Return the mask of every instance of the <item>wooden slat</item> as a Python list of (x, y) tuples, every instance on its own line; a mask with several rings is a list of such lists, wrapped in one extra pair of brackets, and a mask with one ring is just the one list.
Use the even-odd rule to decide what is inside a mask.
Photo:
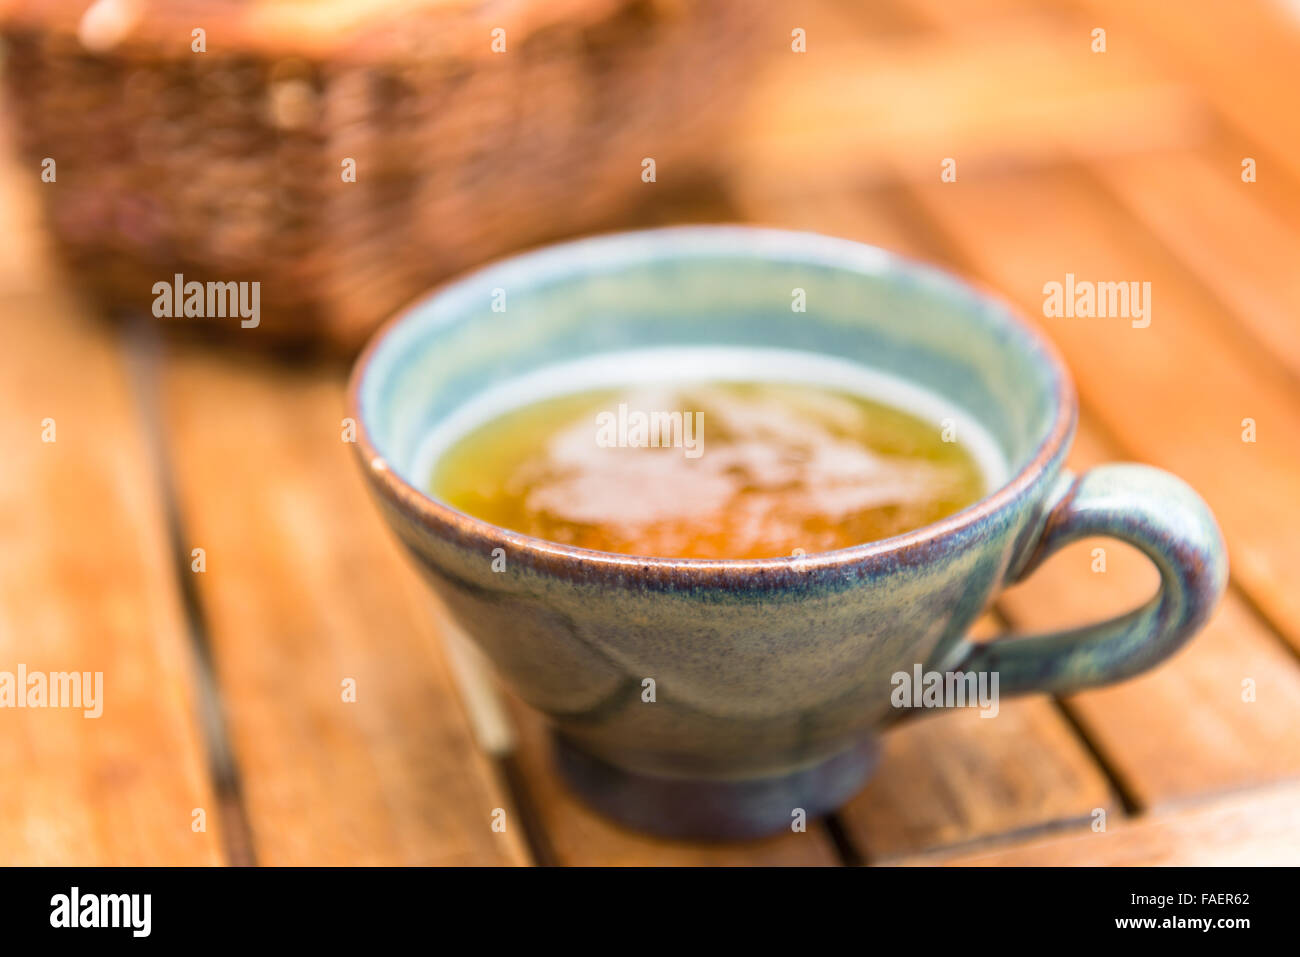
[[(1223, 172), (1230, 184), (1240, 183), (1259, 206), (1269, 210), (1272, 215), (1291, 225), (1300, 221), (1300, 177), (1267, 156), (1256, 156), (1256, 142), (1232, 134), (1232, 130), (1220, 130), (1197, 153), (1213, 170)], [(1248, 184), (1241, 181), (1242, 159), (1250, 155), (1257, 159), (1256, 182)], [(1234, 214), (1239, 214), (1235, 206), (1230, 210)]]
[(916, 858), (905, 863), (963, 866), (1292, 866), (1300, 865), (1300, 787), (1292, 785), (1242, 795), (1147, 818), (1108, 823), (1106, 831), (1064, 835), (987, 850)]
[[(908, 9), (911, 15), (937, 29), (961, 33), (994, 29), (1013, 19), (1050, 19), (1061, 23), (1076, 22), (1078, 15), (1071, 3), (1058, 0), (1047, 5), (1040, 0), (893, 0)], [(1083, 35), (1088, 37), (1089, 31), (1084, 30)]]
[[(167, 357), (162, 389), (181, 518), (189, 546), (206, 549), (206, 571), (196, 576), (258, 861), (267, 864), (501, 864), (526, 861), (521, 828), (510, 826), (509, 802), (471, 738), (437, 639), (434, 602), (379, 519), (342, 435), (342, 370), (287, 367), (182, 349)], [(504, 834), (490, 829), (495, 808), (508, 809)], [(356, 703), (343, 702), (342, 685), (347, 678), (356, 680)]]
[(1150, 0), (1138, 4), (1123, 0), (1083, 0), (1092, 17), (1107, 27), (1112, 45), (1126, 44), (1152, 60), (1158, 60), (1165, 70), (1183, 77), (1251, 142), (1263, 146), (1270, 160), (1288, 169), (1293, 177), (1300, 178), (1300, 112), (1295, 109), (1294, 93), (1300, 56), (1300, 11), (1287, 0), (1214, 0), (1193, 4), (1172, 0)]
[(24, 294), (35, 294), (66, 283), (68, 277), (57, 275), (51, 263), (50, 240), (43, 230), (44, 223), (39, 205), (42, 190), (60, 189), (55, 166), (56, 179), (54, 183), (41, 182), (41, 167), (26, 165), (13, 158), (6, 112), (0, 102), (0, 161), (2, 165), (4, 188), (0, 188), (0, 242), (0, 288), (7, 299)]
[[(21, 663), (31, 672), (102, 672), (102, 717), (87, 719), (79, 709), (0, 709), (0, 862), (10, 865), (191, 865), (219, 863), (221, 817), (211, 789), (196, 713), (191, 654), (167, 537), (162, 500), (119, 344), (108, 329), (87, 319), (78, 304), (51, 288), (34, 295), (0, 300), (5, 345), (0, 350), (0, 541), (0, 669), (13, 674)], [(42, 442), (43, 419), (54, 419), (55, 442)], [(194, 809), (203, 809), (207, 830), (192, 831)]]
[(866, 4), (850, 0), (788, 0), (782, 9), (791, 24), (803, 26), (808, 30), (809, 42), (818, 44), (817, 49), (829, 46), (835, 50), (844, 44), (869, 39), (876, 42), (887, 39), (894, 41), (931, 31), (932, 25), (902, 0), (878, 0)]
[(771, 17), (770, 32), (771, 41), (765, 48), (771, 56), (783, 56), (791, 51), (791, 31), (797, 28), (804, 30), (807, 43), (807, 55), (838, 55), (846, 46), (866, 40), (915, 32), (926, 26), (905, 9), (891, 2), (863, 4), (848, 0), (785, 0), (780, 9), (780, 15)]
[[(1095, 27), (1107, 30), (1107, 52), (1090, 55), (1101, 72), (1129, 69), (1118, 65), (1121, 60), (1141, 60), (1172, 81), (1195, 91), (1195, 97), (1230, 125), (1242, 148), (1237, 155), (1257, 155), (1267, 166), (1273, 164), (1300, 179), (1300, 120), (1292, 96), (1300, 60), (1300, 10), (1291, 0), (1211, 0), (1190, 4), (1176, 0), (1134, 3), (1129, 0), (1074, 0), (1049, 7), (1027, 0), (902, 0), (913, 14), (956, 42), (975, 43), (983, 33), (1002, 33), (1035, 20), (1052, 20), (1062, 32), (1088, 39)], [(1121, 149), (1127, 148), (1127, 137), (1116, 128), (1101, 138)], [(1099, 152), (1095, 145), (1081, 152), (1091, 156)], [(1196, 204), (1212, 210), (1213, 203)]]
[[(1126, 456), (1153, 462), (1185, 478), (1205, 496), (1227, 536), (1234, 579), (1300, 649), (1300, 596), (1290, 573), (1300, 562), (1300, 512), (1289, 506), (1300, 483), (1300, 410), (1291, 373), (1261, 353), (1258, 342), (1240, 330), (1205, 286), (1085, 173), (1068, 169), (915, 189), (919, 216), (933, 222), (975, 272), (1020, 305), (1063, 349), (1086, 404)], [(1134, 329), (1128, 319), (1043, 318), (1044, 283), (1064, 280), (1067, 271), (1082, 280), (1151, 282), (1153, 319), (1148, 328)], [(1257, 421), (1258, 442), (1242, 442), (1242, 420)]]
[(1119, 45), (1105, 54), (1090, 53), (1088, 32), (1077, 24), (1036, 17), (984, 22), (976, 17), (962, 33), (925, 32), (904, 37), (851, 33), (810, 47), (805, 55), (777, 49), (764, 58), (747, 108), (741, 111), (724, 159), (733, 170), (736, 190), (760, 197), (814, 184), (888, 181), (896, 173), (919, 182), (938, 182), (943, 159), (956, 159), (958, 180), (990, 170), (1060, 161), (1073, 155), (1108, 156), (1199, 142), (1206, 137), (1212, 115), (1194, 89), (1160, 69), (1142, 49)]
[(1242, 182), (1239, 156), (1226, 162), (1216, 156), (1180, 151), (1133, 158), (1122, 163), (1095, 164), (1091, 171), (1113, 191), (1147, 229), (1160, 239), (1230, 312), (1228, 319), (1239, 334), (1254, 336), (1261, 350), (1260, 360), (1282, 363), (1300, 381), (1300, 235), (1294, 209), (1276, 206), (1276, 182), (1283, 173), (1275, 168), (1264, 169), (1265, 184)]

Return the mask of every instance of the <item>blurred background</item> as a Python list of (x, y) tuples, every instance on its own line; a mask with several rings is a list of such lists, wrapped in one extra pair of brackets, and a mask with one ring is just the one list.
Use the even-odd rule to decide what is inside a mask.
[[(1300, 5), (1293, 1), (788, 0), (322, 0), (0, 0), (5, 96), (0, 144), (0, 506), (0, 670), (104, 672), (104, 711), (0, 710), (0, 864), (1300, 863), (1300, 378)], [(662, 842), (616, 828), (577, 804), (550, 772), (544, 729), (456, 643), (367, 501), (348, 448), (341, 390), (351, 359), (380, 321), (436, 283), (490, 259), (569, 235), (704, 220), (750, 222), (844, 235), (943, 265), (1012, 302), (1061, 347), (1084, 406), (1072, 467), (1118, 459), (1145, 461), (1181, 474), (1209, 500), (1229, 540), (1233, 586), (1208, 631), (1158, 671), (1109, 690), (1005, 702), (996, 721), (961, 712), (921, 719), (890, 734), (876, 779), (840, 813), (801, 832), (740, 846)], [(1080, 542), (991, 608), (978, 633), (1050, 628), (1132, 608), (1155, 588), (1155, 571), (1116, 543)], [(1044, 316), (1044, 285), (1065, 278), (1151, 282), (1151, 324)], [(154, 284), (187, 281), (260, 282), (260, 320), (155, 317)]]

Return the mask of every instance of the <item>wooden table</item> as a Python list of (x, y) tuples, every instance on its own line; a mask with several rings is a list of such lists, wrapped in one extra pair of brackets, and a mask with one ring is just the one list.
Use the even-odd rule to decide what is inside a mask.
[[(46, 253), (36, 209), (39, 170), (6, 165), (0, 184), (0, 669), (103, 671), (103, 717), (65, 710), (0, 710), (0, 864), (391, 864), (1300, 863), (1300, 249), (1300, 23), (1293, 4), (1088, 0), (1047, 7), (1021, 0), (827, 0), (790, 6), (789, 27), (807, 30), (807, 53), (792, 53), (787, 32), (777, 36), (710, 182), (685, 189), (664, 169), (632, 223), (729, 218), (843, 234), (944, 264), (1011, 299), (1063, 349), (1084, 403), (1072, 467), (1116, 459), (1148, 461), (1184, 476), (1211, 502), (1229, 541), (1233, 584), (1212, 624), (1187, 650), (1151, 674), (1107, 690), (1006, 702), (997, 721), (963, 711), (919, 720), (888, 735), (879, 774), (841, 813), (802, 832), (735, 846), (668, 843), (625, 831), (586, 811), (554, 777), (539, 720), (496, 691), (474, 658), (449, 640), (436, 606), (376, 517), (341, 433), (343, 364), (265, 358), (163, 335), (152, 318), (123, 328), (96, 320)], [(1093, 619), (1134, 606), (1154, 588), (1155, 573), (1127, 547), (1084, 541), (1006, 594), (979, 627), (1034, 629)], [(1043, 284), (1065, 276), (1152, 283), (1152, 324), (1142, 330), (1125, 321), (1043, 318)], [(1242, 182), (1244, 157), (1257, 160), (1257, 183)], [(1106, 52), (1092, 52), (1094, 27), (1106, 30)], [(940, 180), (944, 159), (956, 160), (956, 182)]]

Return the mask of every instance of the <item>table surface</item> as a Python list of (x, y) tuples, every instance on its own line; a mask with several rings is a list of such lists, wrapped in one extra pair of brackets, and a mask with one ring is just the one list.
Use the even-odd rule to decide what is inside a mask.
[[(679, 188), (665, 169), (634, 221), (741, 220), (847, 235), (945, 265), (1012, 300), (1061, 347), (1084, 407), (1071, 467), (1113, 460), (1147, 461), (1186, 477), (1213, 506), (1230, 546), (1232, 586), (1208, 629), (1172, 661), (1129, 683), (1058, 699), (1042, 696), (1006, 701), (996, 721), (959, 711), (918, 720), (887, 734), (879, 773), (843, 810), (801, 832), (730, 846), (666, 842), (626, 831), (585, 810), (552, 774), (540, 720), (501, 692), (455, 635), (375, 514), (341, 433), (343, 365), (275, 359), (161, 335), (153, 319), (125, 327), (98, 320), (48, 254), (36, 204), (40, 172), (6, 165), (0, 178), (0, 541), (0, 669), (103, 671), (106, 707), (98, 720), (67, 710), (2, 710), (0, 726), (0, 864), (393, 864), (1300, 863), (1300, 317), (1300, 111), (1295, 108), (1300, 19), (1293, 4), (1085, 0), (1047, 7), (1021, 0), (792, 3), (789, 27), (807, 30), (806, 54), (777, 36), (709, 178)], [(1086, 622), (1137, 605), (1155, 589), (1156, 573), (1128, 547), (1082, 541), (1001, 597), (978, 626), (985, 634)], [(1042, 318), (1043, 283), (1066, 275), (1151, 282), (1152, 322)], [(944, 159), (956, 159), (956, 182), (940, 180)], [(1257, 161), (1257, 182), (1242, 181), (1245, 157)], [(1091, 51), (1096, 27), (1106, 29), (1106, 52)]]

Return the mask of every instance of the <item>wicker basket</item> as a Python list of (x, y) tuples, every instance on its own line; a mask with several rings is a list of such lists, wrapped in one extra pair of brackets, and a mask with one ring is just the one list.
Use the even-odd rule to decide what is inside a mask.
[[(343, 349), (353, 349), (382, 318), (443, 277), (518, 247), (590, 228), (646, 195), (641, 160), (654, 157), (661, 177), (703, 160), (712, 129), (729, 115), (755, 31), (743, 0), (517, 0), (491, 3), (480, 0), (100, 0), (87, 12), (88, 0), (0, 0), (8, 88), (19, 149), (35, 171), (46, 156), (55, 159), (57, 180), (41, 189), (58, 245), (74, 269), (112, 312), (150, 310), (154, 284), (182, 273), (186, 281), (259, 281), (262, 339), (320, 339)], [(355, 183), (343, 177), (347, 159), (355, 161)], [(199, 28), (206, 51), (194, 51)]]

